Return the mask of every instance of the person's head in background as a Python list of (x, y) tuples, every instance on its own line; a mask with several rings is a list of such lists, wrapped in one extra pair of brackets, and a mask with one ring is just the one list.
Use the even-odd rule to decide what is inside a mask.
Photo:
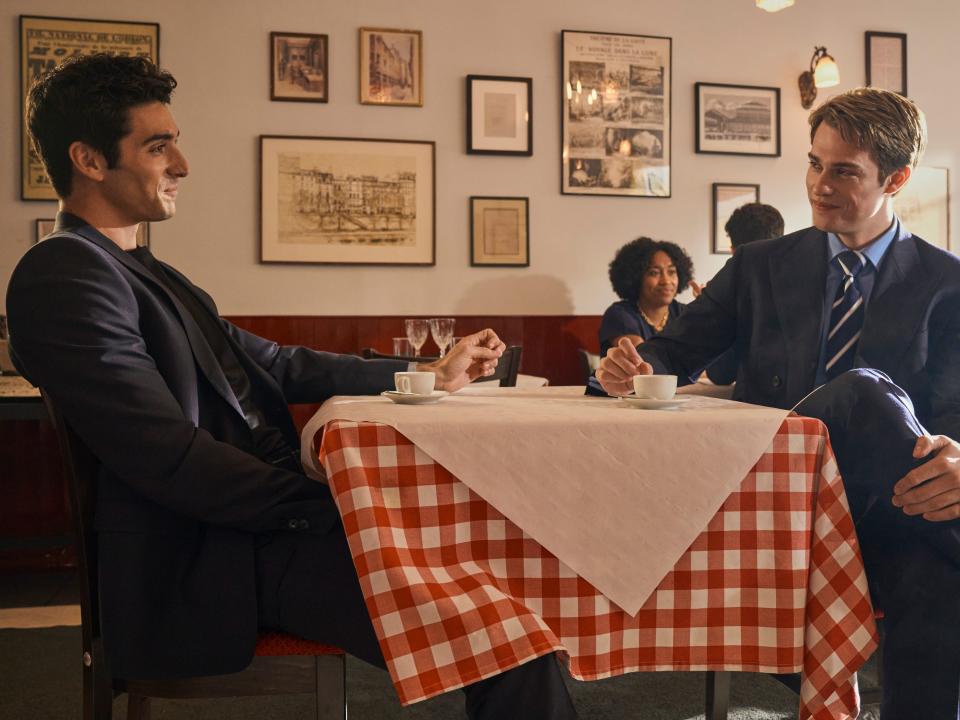
[(679, 293), (685, 290), (693, 276), (693, 263), (689, 256), (680, 246), (668, 241), (657, 241), (647, 237), (641, 237), (621, 247), (609, 267), (609, 275), (613, 289), (621, 299), (635, 303), (645, 312), (657, 311), (669, 305)]
[(777, 209), (769, 205), (761, 203), (748, 203), (736, 209), (725, 224), (724, 229), (731, 241), (731, 250), (735, 251), (740, 246), (754, 241), (781, 237), (784, 233), (784, 219)]

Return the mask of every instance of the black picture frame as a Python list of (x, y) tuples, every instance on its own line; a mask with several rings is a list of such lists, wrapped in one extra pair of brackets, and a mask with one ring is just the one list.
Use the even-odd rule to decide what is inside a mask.
[[(468, 154), (486, 155), (533, 156), (533, 109), (532, 78), (506, 76), (468, 75), (466, 79), (467, 121), (466, 137)], [(499, 90), (496, 95), (507, 95), (511, 93), (516, 101), (513, 107), (502, 105), (494, 109), (491, 96), (495, 90)], [(485, 132), (491, 124), (499, 125), (498, 133)], [(511, 136), (502, 133), (511, 124), (516, 130)]]
[[(746, 183), (714, 182), (712, 186), (712, 254), (727, 255), (732, 254), (729, 239), (726, 237), (724, 227), (732, 212), (738, 207), (750, 202), (760, 203), (760, 184)], [(733, 189), (744, 190), (742, 200), (737, 200), (734, 207), (721, 207), (721, 203), (726, 199), (723, 195), (724, 191)], [(752, 189), (752, 194), (747, 193), (746, 189)]]
[(560, 192), (565, 195), (664, 198), (672, 197), (672, 37), (619, 33), (561, 30), (561, 159)]
[[(865, 58), (866, 86), (890, 90), (907, 98), (908, 93), (907, 78), (907, 33), (898, 33), (874, 31), (865, 31)], [(882, 53), (878, 43), (891, 40), (899, 42), (899, 73), (896, 73), (896, 62), (892, 61), (890, 52)], [(899, 84), (890, 82), (890, 76), (891, 70), (894, 75), (899, 74)], [(892, 55), (897, 56), (896, 49)]]
[[(329, 67), (329, 37), (325, 34), (274, 31), (270, 33), (270, 101), (327, 103), (329, 99), (330, 78)], [(310, 58), (301, 58), (299, 54), (300, 48), (293, 49), (290, 44), (283, 43), (288, 39), (304, 41), (306, 45), (303, 50)], [(289, 57), (292, 49), (296, 51), (295, 66), (291, 69)], [(294, 77), (293, 73), (297, 70), (297, 79), (293, 82), (288, 82), (287, 71), (290, 67), (290, 79)], [(295, 85), (296, 89), (279, 88), (280, 84)], [(310, 72), (302, 71), (303, 66), (309, 68)], [(323, 83), (321, 89), (315, 89), (316, 85)], [(321, 64), (317, 66), (318, 59)]]
[[(701, 154), (711, 154), (774, 157), (781, 156), (782, 133), (780, 88), (776, 87), (699, 82), (694, 85), (695, 103), (695, 152)], [(769, 112), (769, 136), (763, 136), (763, 127), (756, 121)], [(769, 100), (769, 111), (763, 107), (765, 99)], [(732, 121), (736, 121), (731, 129), (726, 125)], [(750, 125), (754, 125), (752, 134), (744, 131), (751, 129)], [(755, 121), (750, 123), (750, 114), (755, 116)], [(735, 107), (734, 115), (730, 115), (731, 107)]]
[[(485, 196), (470, 196), (470, 221), (471, 267), (529, 267), (530, 263), (529, 197)], [(502, 246), (504, 234), (493, 231), (487, 233), (486, 223), (490, 222), (490, 211), (499, 211), (505, 215), (499, 220), (508, 224), (507, 231), (515, 221), (516, 227), (514, 236), (506, 235), (507, 246)], [(516, 247), (512, 253), (509, 244), (515, 238)]]
[(116, 54), (134, 54), (147, 56), (156, 64), (160, 64), (160, 24), (155, 22), (149, 22), (32, 15), (19, 15), (19, 58), (21, 150), (20, 197), (21, 201), (49, 201), (58, 199), (40, 160), (30, 146), (24, 119), (26, 95), (34, 79), (71, 55), (81, 54), (86, 50)]

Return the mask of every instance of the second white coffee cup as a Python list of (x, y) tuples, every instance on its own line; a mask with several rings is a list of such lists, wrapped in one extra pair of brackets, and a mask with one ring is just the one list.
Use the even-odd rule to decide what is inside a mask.
[(396, 372), (394, 375), (396, 391), (403, 393), (422, 395), (428, 395), (433, 392), (435, 385), (435, 374), (431, 372), (410, 371), (408, 372)]
[(677, 384), (677, 376), (673, 375), (638, 375), (633, 377), (633, 384), (636, 397), (641, 398), (661, 400), (669, 400), (673, 398), (676, 392)]

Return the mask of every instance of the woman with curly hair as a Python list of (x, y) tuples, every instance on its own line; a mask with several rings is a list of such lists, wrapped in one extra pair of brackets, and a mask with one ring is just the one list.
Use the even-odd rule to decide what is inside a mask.
[(621, 299), (610, 306), (604, 313), (599, 333), (601, 356), (605, 355), (609, 348), (616, 345), (622, 337), (627, 337), (635, 344), (639, 344), (662, 331), (667, 324), (681, 312), (683, 305), (676, 300), (676, 295), (686, 289), (693, 277), (693, 262), (683, 249), (675, 243), (641, 237), (621, 247), (609, 267), (609, 276), (614, 290)]

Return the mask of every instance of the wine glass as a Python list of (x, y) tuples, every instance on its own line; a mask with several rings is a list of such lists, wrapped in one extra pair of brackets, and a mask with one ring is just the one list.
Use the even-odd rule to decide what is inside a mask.
[(455, 318), (434, 318), (429, 320), (429, 324), (432, 337), (440, 351), (440, 358), (444, 357), (446, 348), (451, 342), (453, 337), (455, 322)]
[(420, 356), (420, 349), (426, 341), (429, 330), (429, 324), (427, 320), (419, 319), (405, 319), (405, 331), (407, 338), (414, 349), (414, 356)]

